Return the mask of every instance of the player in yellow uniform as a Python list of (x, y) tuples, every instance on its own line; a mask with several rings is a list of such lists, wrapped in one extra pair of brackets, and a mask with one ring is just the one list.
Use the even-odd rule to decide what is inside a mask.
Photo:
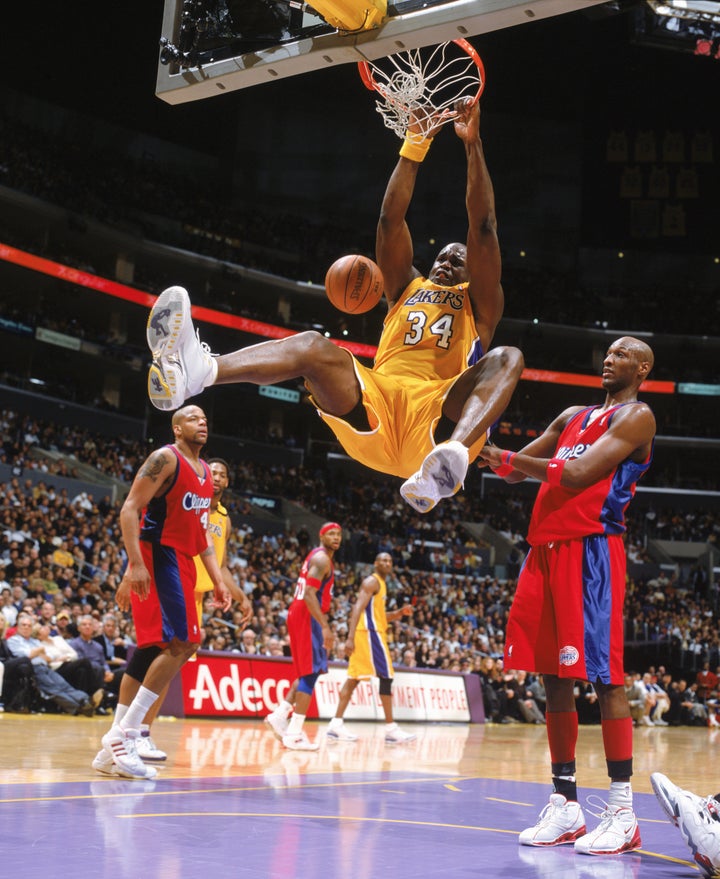
[(457, 103), (454, 130), (464, 146), (467, 163), (466, 196), (468, 231), (466, 243), (450, 243), (440, 251), (426, 279), (413, 264), (413, 246), (406, 219), (419, 169), (432, 139), (405, 142), (383, 198), (376, 239), (376, 259), (384, 278), (388, 312), (373, 369), (362, 365), (346, 350), (314, 331), (254, 345), (215, 358), (199, 340), (192, 323), (190, 299), (183, 287), (170, 287), (161, 294), (148, 317), (147, 338), (154, 359), (148, 375), (149, 398), (159, 409), (172, 409), (212, 384), (247, 382), (263, 385), (303, 377), (321, 417), (326, 421), (350, 456), (369, 467), (405, 479), (400, 493), (417, 511), (428, 512), (441, 498), (453, 495), (462, 485), (470, 462), (485, 442), (486, 434), (507, 406), (523, 369), (522, 353), (508, 346), (487, 351), (504, 308), (493, 186), (487, 169), (479, 130), (480, 108), (467, 99)]
[(336, 714), (330, 722), (326, 734), (329, 739), (351, 741), (357, 740), (357, 736), (344, 728), (343, 715), (359, 682), (374, 677), (379, 678), (379, 693), (386, 724), (385, 741), (389, 743), (403, 743), (415, 740), (417, 735), (403, 732), (393, 720), (392, 701), (392, 683), (394, 672), (388, 644), (387, 631), (388, 623), (412, 613), (411, 607), (407, 606), (391, 612), (386, 612), (387, 579), (392, 572), (393, 562), (390, 554), (384, 552), (377, 555), (372, 574), (364, 578), (350, 616), (346, 641), (346, 653), (349, 657), (348, 676), (341, 690)]
[[(207, 530), (212, 538), (216, 555), (219, 562), (223, 579), (233, 599), (238, 602), (243, 615), (240, 625), (245, 625), (251, 619), (253, 612), (252, 604), (246, 594), (238, 587), (227, 563), (227, 542), (231, 527), (231, 521), (226, 508), (221, 504), (222, 497), (229, 484), (229, 467), (224, 459), (215, 457), (207, 461), (213, 481), (213, 493)], [(202, 627), (203, 619), (203, 603), (207, 593), (213, 590), (213, 585), (200, 558), (195, 556), (195, 563), (197, 571), (195, 594), (199, 626)]]

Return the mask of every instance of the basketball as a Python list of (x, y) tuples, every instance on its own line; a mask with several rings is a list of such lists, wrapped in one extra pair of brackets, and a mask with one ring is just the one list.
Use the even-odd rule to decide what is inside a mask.
[(326, 294), (334, 306), (345, 313), (358, 314), (370, 311), (381, 300), (384, 290), (384, 281), (381, 271), (374, 261), (364, 256), (354, 254), (344, 256), (335, 261), (328, 270), (325, 279)]

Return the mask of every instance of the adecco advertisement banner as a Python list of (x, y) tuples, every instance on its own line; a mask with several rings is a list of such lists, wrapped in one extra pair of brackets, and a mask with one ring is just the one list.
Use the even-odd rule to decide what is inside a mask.
[[(263, 717), (272, 710), (289, 690), (293, 679), (293, 668), (290, 660), (228, 653), (202, 652), (196, 662), (188, 662), (181, 671), (181, 694), (170, 692), (162, 712), (187, 716)], [(432, 672), (396, 670), (393, 688), (393, 712), (396, 720), (478, 722), (484, 721), (478, 676)], [(345, 665), (331, 667), (328, 674), (318, 678), (308, 716), (328, 719), (335, 714), (339, 693), (347, 674)], [(357, 687), (345, 716), (349, 719), (370, 720), (383, 718), (376, 680), (362, 683)]]

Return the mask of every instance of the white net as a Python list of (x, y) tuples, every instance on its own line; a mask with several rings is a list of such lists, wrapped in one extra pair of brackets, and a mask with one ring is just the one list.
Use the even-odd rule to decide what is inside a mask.
[(404, 140), (412, 122), (414, 131), (408, 135), (411, 140), (419, 141), (425, 138), (430, 129), (455, 118), (454, 105), (458, 99), (469, 97), (476, 99), (484, 86), (482, 66), (478, 56), (468, 47), (473, 54), (468, 54), (464, 40), (448, 42), (432, 48), (417, 49), (399, 53), (371, 62), (364, 62), (366, 85), (369, 73), (377, 99), (377, 111), (382, 115), (385, 125)]

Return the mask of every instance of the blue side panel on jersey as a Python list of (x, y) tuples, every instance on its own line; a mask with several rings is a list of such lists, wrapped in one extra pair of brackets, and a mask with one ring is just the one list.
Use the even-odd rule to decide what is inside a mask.
[(187, 611), (180, 572), (178, 564), (176, 550), (170, 547), (155, 543), (152, 546), (155, 583), (161, 608), (162, 622), (162, 636), (164, 642), (169, 642), (175, 637), (182, 641), (187, 641), (189, 637), (187, 618)]
[(593, 535), (584, 538), (583, 567), (582, 571), (583, 585), (583, 604), (585, 628), (584, 637), (584, 645), (587, 675), (590, 682), (600, 681), (609, 685), (610, 679), (609, 651), (610, 647), (610, 621), (612, 598), (611, 569), (608, 542), (604, 535)]

